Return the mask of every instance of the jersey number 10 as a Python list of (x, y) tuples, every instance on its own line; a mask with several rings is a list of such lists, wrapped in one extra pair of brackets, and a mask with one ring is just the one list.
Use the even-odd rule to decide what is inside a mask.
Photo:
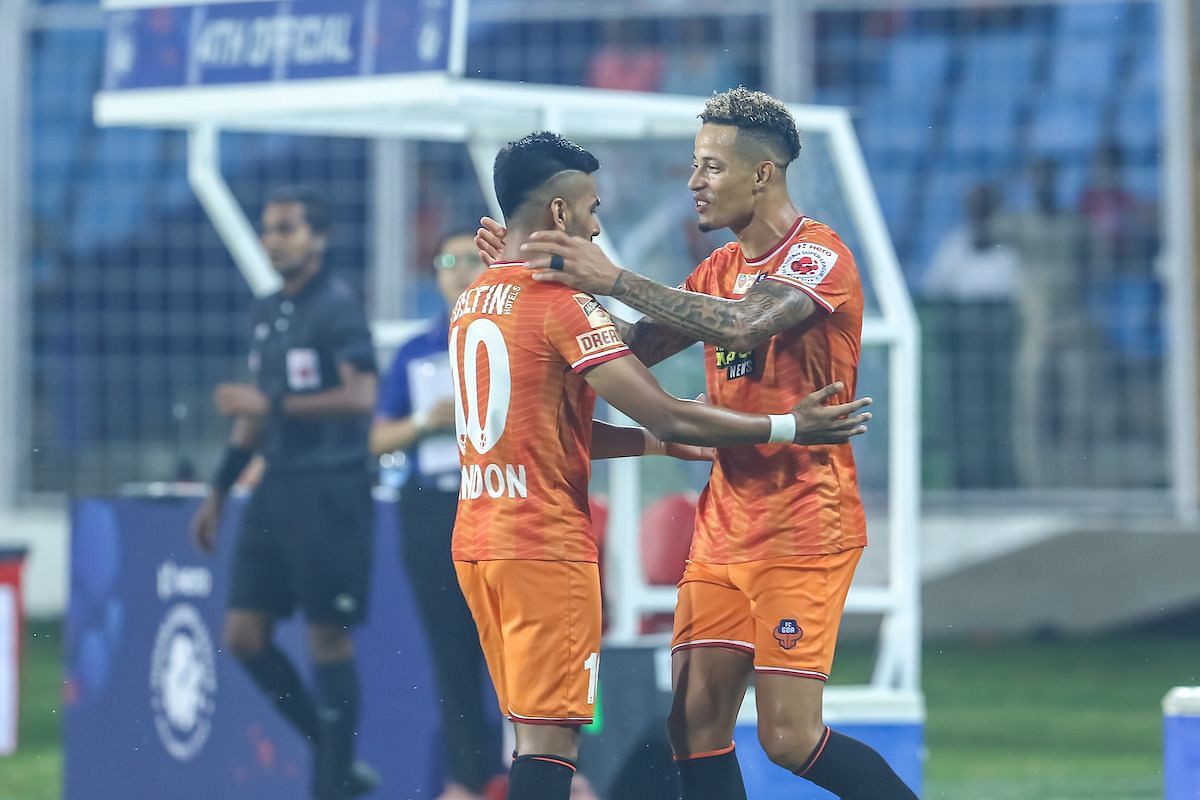
[[(466, 326), (461, 379), (458, 364), (458, 347), (459, 329), (454, 327), (449, 340), (451, 374), (455, 387), (455, 415), (458, 446), (462, 454), (466, 454), (466, 445), (468, 440), (478, 454), (485, 454), (497, 444), (505, 429), (511, 398), (510, 362), (503, 334), (499, 327), (489, 319), (477, 319)], [(486, 414), (481, 422), (479, 400), (478, 350), (481, 343), (486, 351), (488, 362), (488, 390)]]

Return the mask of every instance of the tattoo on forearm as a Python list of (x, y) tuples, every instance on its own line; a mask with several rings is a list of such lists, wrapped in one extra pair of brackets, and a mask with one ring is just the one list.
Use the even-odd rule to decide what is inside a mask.
[(640, 320), (635, 324), (625, 323), (626, 327), (622, 332), (623, 338), (634, 354), (647, 366), (652, 366), (685, 349), (697, 341), (697, 337), (676, 331), (647, 317)]
[(742, 300), (729, 300), (667, 287), (625, 270), (619, 276), (612, 290), (613, 296), (648, 315), (656, 322), (693, 337), (728, 349), (747, 350), (768, 338), (801, 322), (814, 311), (813, 301), (801, 291), (773, 281), (760, 281)]

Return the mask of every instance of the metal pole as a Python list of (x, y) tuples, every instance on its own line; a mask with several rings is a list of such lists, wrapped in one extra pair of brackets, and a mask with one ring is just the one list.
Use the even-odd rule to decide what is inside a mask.
[(767, 76), (767, 86), (771, 94), (786, 102), (806, 102), (811, 98), (815, 65), (813, 10), (810, 4), (788, 0), (771, 0), (769, 16), (767, 17), (768, 33), (767, 63), (764, 71)]
[(413, 312), (408, 303), (408, 289), (415, 284), (410, 278), (413, 265), (411, 226), (402, 223), (412, 218), (412, 202), (416, 175), (412, 167), (413, 144), (400, 139), (387, 138), (374, 140), (372, 151), (373, 168), (371, 172), (373, 199), (371, 212), (373, 249), (370, 278), (372, 318), (378, 320), (401, 320)]
[(26, 119), (23, 100), (26, 76), (26, 0), (0, 0), (0, 171), (0, 276), (0, 319), (5, 327), (0, 330), (0, 512), (14, 504), (19, 493), (20, 454), (28, 450), (30, 425), (22, 424), (29, 407), (30, 382), (22, 378), (28, 325), (27, 272), (24, 256), (28, 253), (26, 234), (23, 229), (23, 199), (21, 188), (26, 185), (25, 161), (22, 151), (22, 140)]
[(237, 265), (256, 296), (265, 296), (279, 289), (281, 281), (271, 266), (251, 223), (220, 172), (219, 143), (219, 131), (214, 125), (206, 124), (190, 129), (188, 139), (188, 175), (189, 183)]
[(1196, 220), (1195, 189), (1196, 160), (1194, 59), (1191, 38), (1195, 28), (1190, 0), (1163, 0), (1161, 18), (1163, 102), (1164, 106), (1162, 204), (1164, 211), (1164, 269), (1168, 286), (1168, 400), (1167, 417), (1171, 422), (1168, 442), (1174, 499), (1177, 514), (1186, 521), (1197, 518), (1197, 497), (1200, 468), (1197, 463), (1197, 408), (1195, 292), (1196, 247), (1194, 227)]

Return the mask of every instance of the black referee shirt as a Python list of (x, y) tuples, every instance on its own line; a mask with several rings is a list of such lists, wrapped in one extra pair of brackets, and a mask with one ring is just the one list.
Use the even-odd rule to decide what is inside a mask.
[[(277, 293), (255, 302), (251, 315), (252, 326), (249, 365), (259, 389), (270, 397), (315, 393), (340, 387), (339, 364), (344, 362), (363, 372), (376, 372), (375, 352), (364, 312), (349, 285), (322, 269), (293, 297)], [(317, 418), (270, 415), (266, 421), (261, 450), (271, 471), (304, 471), (368, 467), (369, 459), (368, 440), (371, 416)]]

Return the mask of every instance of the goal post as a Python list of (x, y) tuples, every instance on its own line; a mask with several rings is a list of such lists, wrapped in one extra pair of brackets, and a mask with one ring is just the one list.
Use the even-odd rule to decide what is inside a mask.
[[(484, 196), (495, 206), (490, 170), (495, 153), (506, 142), (538, 129), (554, 130), (603, 153), (665, 147), (688, 164), (704, 98), (462, 79), (466, 6), (464, 0), (353, 0), (316, 4), (303, 20), (286, 0), (247, 3), (176, 0), (105, 0), (109, 31), (105, 86), (94, 101), (96, 124), (172, 128), (188, 131), (189, 182), (251, 288), (262, 295), (277, 285), (248, 218), (220, 172), (219, 147), (221, 131), (460, 142), (467, 150)], [(801, 209), (837, 229), (856, 254), (869, 298), (863, 333), (865, 368), (859, 391), (883, 394), (867, 441), (856, 444), (868, 502), (868, 523), (877, 562), (850, 592), (846, 613), (880, 619), (878, 658), (869, 685), (848, 690), (855, 697), (905, 699), (920, 708), (919, 499), (919, 337), (916, 317), (847, 109), (790, 104), (806, 146), (788, 177)], [(610, 466), (610, 533), (607, 543), (609, 643), (637, 642), (642, 618), (674, 608), (675, 588), (649, 585), (638, 556), (646, 465), (627, 458)], [(382, 51), (377, 27), (389, 23), (381, 14), (392, 5), (404, 5), (415, 23), (395, 34), (421, 57), (403, 65)], [(618, 211), (654, 196), (636, 197), (646, 175), (621, 171), (619, 156), (603, 180), (626, 189), (615, 202)], [(640, 268), (620, 225), (610, 223), (607, 197), (603, 213), (608, 234), (602, 243), (619, 264)], [(173, 47), (181, 69), (165, 79), (149, 78), (152, 56)], [(387, 340), (411, 330), (398, 320), (377, 320), (376, 330)], [(243, 41), (262, 30), (269, 57), (265, 61)], [(328, 63), (299, 65), (301, 47), (329, 55)], [(165, 11), (175, 29), (144, 25), (146, 14)], [(653, 207), (623, 214), (643, 223)]]

